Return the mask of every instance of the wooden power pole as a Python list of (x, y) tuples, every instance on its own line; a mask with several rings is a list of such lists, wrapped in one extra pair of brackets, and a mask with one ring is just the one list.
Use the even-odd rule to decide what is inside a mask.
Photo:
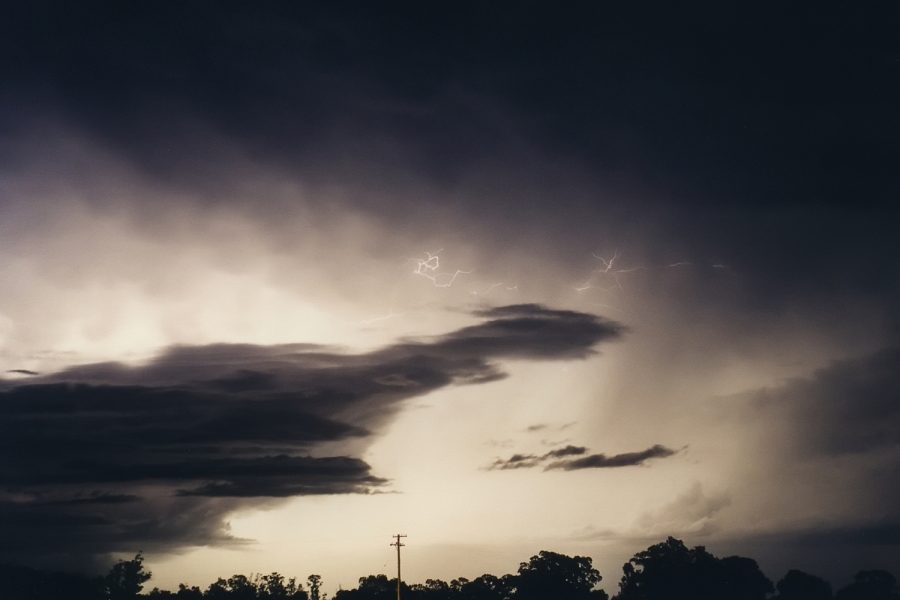
[(395, 541), (390, 544), (392, 546), (396, 546), (397, 550), (397, 600), (401, 600), (401, 562), (400, 551), (401, 547), (406, 545), (401, 542), (401, 538), (408, 537), (404, 534), (394, 534)]

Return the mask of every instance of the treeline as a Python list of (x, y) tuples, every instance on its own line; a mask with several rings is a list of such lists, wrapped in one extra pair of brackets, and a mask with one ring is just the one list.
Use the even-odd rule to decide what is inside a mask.
[[(834, 593), (829, 583), (818, 577), (792, 569), (775, 584), (764, 575), (753, 559), (736, 556), (717, 558), (701, 546), (689, 548), (681, 541), (671, 537), (636, 554), (626, 563), (613, 600), (900, 600), (900, 589), (893, 575), (881, 570), (860, 571), (851, 583)], [(310, 575), (304, 584), (276, 573), (248, 577), (239, 575), (217, 580), (204, 589), (181, 584), (177, 591), (153, 590), (144, 593), (144, 586), (152, 574), (143, 568), (143, 556), (139, 553), (133, 560), (117, 562), (106, 576), (92, 578), (80, 575), (56, 573), (15, 566), (0, 566), (0, 599), (10, 600), (329, 600), (321, 590), (321, 576)], [(570, 556), (542, 550), (527, 562), (521, 563), (516, 573), (497, 576), (486, 574), (474, 579), (458, 578), (448, 582), (429, 578), (424, 584), (401, 584), (402, 600), (609, 600), (608, 593), (596, 588), (603, 578), (589, 557)], [(382, 574), (363, 577), (355, 589), (339, 590), (331, 600), (395, 600), (397, 581)]]

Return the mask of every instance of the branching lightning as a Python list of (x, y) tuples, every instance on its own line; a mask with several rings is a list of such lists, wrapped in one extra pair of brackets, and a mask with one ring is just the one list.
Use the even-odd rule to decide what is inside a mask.
[(412, 259), (416, 265), (412, 274), (423, 277), (431, 281), (434, 287), (443, 288), (447, 288), (451, 287), (459, 275), (470, 274), (472, 271), (461, 270), (457, 269), (454, 273), (450, 274), (439, 272), (440, 266), (440, 259), (439, 255), (442, 249), (432, 253), (427, 251), (425, 259), (420, 258)]
[[(573, 288), (576, 292), (581, 293), (593, 289), (598, 289), (602, 291), (623, 290), (621, 275), (643, 270), (680, 268), (697, 266), (693, 262), (684, 260), (674, 262), (654, 267), (641, 266), (625, 267), (619, 266), (619, 254), (617, 248), (610, 257), (604, 256), (597, 253), (592, 253), (593, 258), (601, 262), (601, 266), (591, 272), (587, 279)], [(728, 269), (726, 265), (719, 263), (708, 265), (714, 269), (719, 270)], [(597, 283), (598, 278), (611, 280), (613, 284), (605, 286)]]
[[(623, 289), (619, 275), (646, 269), (641, 266), (623, 268), (617, 267), (617, 261), (619, 257), (618, 250), (615, 250), (612, 256), (607, 258), (596, 253), (592, 253), (593, 257), (601, 262), (601, 267), (593, 270), (587, 280), (573, 288), (580, 293), (595, 288), (599, 288), (605, 291), (613, 288)], [(605, 278), (609, 278), (613, 281), (614, 285), (610, 287), (595, 285), (594, 281), (597, 276)]]

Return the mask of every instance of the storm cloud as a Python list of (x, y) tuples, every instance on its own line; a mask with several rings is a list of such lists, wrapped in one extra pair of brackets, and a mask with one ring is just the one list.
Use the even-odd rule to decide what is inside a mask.
[[(365, 3), (211, 2), (107, 4), (88, 0), (76, 3), (14, 3), (0, 20), (0, 357), (0, 546), (0, 557), (55, 557), (54, 568), (76, 556), (241, 544), (240, 534), (270, 542), (259, 513), (227, 530), (228, 515), (245, 508), (277, 506), (290, 519), (307, 506), (286, 497), (349, 493), (315, 513), (316, 552), (349, 569), (345, 533), (380, 525), (333, 518), (330, 507), (347, 502), (359, 516), (406, 471), (411, 492), (390, 509), (404, 518), (447, 501), (448, 518), (431, 521), (436, 543), (468, 543), (473, 535), (520, 544), (519, 521), (550, 540), (561, 524), (542, 518), (558, 496), (591, 499), (558, 518), (606, 531), (648, 512), (659, 523), (640, 534), (668, 529), (757, 540), (797, 526), (835, 533), (835, 557), (854, 539), (894, 539), (897, 521), (900, 289), (897, 225), (900, 16), (897, 3), (788, 5), (573, 3), (562, 10), (535, 3)], [(529, 478), (540, 486), (498, 520), (495, 499)], [(480, 472), (486, 439), (509, 440), (491, 470), (521, 470), (518, 478)], [(270, 545), (255, 568), (306, 547), (294, 540)], [(414, 264), (441, 254), (435, 281), (415, 274)], [(629, 339), (598, 361), (598, 343)], [(693, 480), (703, 486), (682, 498), (674, 485)], [(440, 463), (461, 478), (446, 492)], [(576, 365), (533, 365), (534, 360), (584, 360)], [(690, 460), (671, 455), (689, 442)], [(459, 560), (474, 571), (477, 551)], [(469, 498), (449, 506), (458, 489)]]
[[(546, 206), (569, 208), (577, 215), (562, 231), (626, 237), (661, 228), (662, 242), (650, 251), (657, 259), (732, 266), (751, 280), (742, 291), (749, 306), (774, 308), (791, 290), (820, 301), (823, 289), (839, 296), (878, 293), (897, 299), (895, 280), (883, 276), (883, 257), (898, 254), (889, 219), (873, 219), (893, 201), (898, 182), (893, 166), (899, 127), (893, 44), (897, 12), (881, 7), (858, 11), (852, 20), (841, 10), (770, 12), (760, 7), (736, 13), (711, 1), (688, 8), (578, 5), (561, 12), (495, 5), (433, 11), (410, 5), (390, 16), (361, 2), (347, 7), (245, 6), (231, 2), (215, 7), (132, 7), (114, 17), (91, 3), (51, 11), (16, 5), (2, 25), (0, 63), (7, 91), (0, 99), (0, 120), (13, 141), (0, 148), (5, 162), (18, 168), (47, 159), (48, 142), (23, 139), (57, 121), (75, 131), (112, 150), (149, 179), (192, 191), (191, 201), (204, 205), (246, 201), (221, 192), (246, 184), (240, 157), (297, 174), (304, 183), (357, 188), (355, 208), (407, 219), (422, 202), (436, 209), (474, 172), (476, 183), (451, 198), (461, 209), (476, 209), (487, 231), (540, 230), (567, 210), (542, 210)], [(573, 181), (571, 188), (550, 186), (531, 195), (527, 189), (554, 180)], [(597, 197), (620, 191), (628, 202), (598, 202)], [(72, 160), (50, 160), (55, 177)], [(410, 180), (429, 182), (428, 195)], [(861, 211), (843, 209), (849, 197)], [(759, 44), (761, 29), (773, 43)], [(277, 203), (261, 212), (280, 214)], [(761, 228), (770, 242), (758, 244)]]
[(363, 354), (343, 353), (327, 347), (303, 344), (265, 346), (244, 344), (172, 347), (143, 366), (103, 363), (81, 365), (24, 381), (0, 381), (0, 483), (5, 488), (0, 503), (0, 522), (4, 523), (3, 557), (52, 552), (57, 561), (71, 551), (93, 555), (151, 547), (164, 550), (190, 545), (232, 542), (224, 518), (238, 507), (262, 505), (274, 498), (307, 495), (376, 493), (389, 485), (362, 460), (349, 455), (320, 455), (322, 443), (338, 449), (344, 443), (369, 440), (399, 409), (403, 401), (448, 386), (490, 382), (506, 376), (496, 361), (510, 358), (540, 360), (584, 358), (594, 352), (595, 344), (621, 337), (622, 326), (593, 315), (528, 304), (477, 311), (480, 322), (443, 335), (405, 341)]
[[(832, 501), (832, 513), (811, 523), (806, 517), (801, 524), (786, 528), (782, 539), (794, 539), (799, 543), (817, 539), (832, 539), (835, 544), (848, 543), (878, 545), (896, 545), (896, 523), (900, 521), (900, 491), (895, 484), (900, 472), (900, 348), (889, 347), (867, 355), (836, 361), (817, 370), (807, 377), (793, 379), (780, 386), (753, 391), (741, 397), (748, 409), (745, 417), (770, 436), (767, 444), (774, 450), (772, 470), (801, 473), (804, 469), (823, 478), (836, 470), (842, 477), (841, 484), (855, 489), (852, 503)], [(814, 486), (814, 481), (802, 480), (796, 489), (800, 493), (807, 493), (804, 488)]]
[(760, 390), (750, 394), (750, 403), (764, 415), (778, 414), (789, 423), (795, 424), (793, 442), (804, 455), (838, 456), (851, 454), (880, 454), (900, 448), (900, 347), (889, 347), (863, 357), (836, 361), (805, 378), (798, 378), (779, 387)]

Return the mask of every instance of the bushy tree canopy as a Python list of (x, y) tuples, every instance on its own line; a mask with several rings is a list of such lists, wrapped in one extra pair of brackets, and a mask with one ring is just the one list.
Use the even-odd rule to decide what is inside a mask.
[(817, 577), (798, 570), (790, 570), (776, 585), (778, 592), (777, 600), (831, 600), (833, 596), (831, 586), (825, 581)]
[(571, 557), (553, 552), (541, 551), (538, 555), (532, 556), (529, 562), (520, 564), (515, 582), (516, 598), (523, 600), (544, 600), (548, 598), (557, 598), (571, 600), (587, 600), (593, 598), (605, 600), (606, 594), (599, 590), (595, 591), (594, 587), (603, 579), (597, 569), (593, 568), (591, 558), (579, 556)]
[(857, 573), (853, 583), (839, 591), (834, 600), (900, 600), (900, 589), (894, 576), (886, 571), (878, 570), (868, 570)]
[(624, 567), (617, 600), (719, 600), (723, 598), (738, 600), (763, 600), (775, 589), (752, 559), (737, 557), (718, 559), (701, 546), (690, 549), (680, 540), (670, 537), (665, 541), (636, 554)]
[(140, 552), (131, 560), (118, 562), (112, 567), (105, 580), (109, 600), (132, 600), (137, 597), (143, 588), (143, 584), (151, 578), (152, 573), (143, 571), (143, 556)]

